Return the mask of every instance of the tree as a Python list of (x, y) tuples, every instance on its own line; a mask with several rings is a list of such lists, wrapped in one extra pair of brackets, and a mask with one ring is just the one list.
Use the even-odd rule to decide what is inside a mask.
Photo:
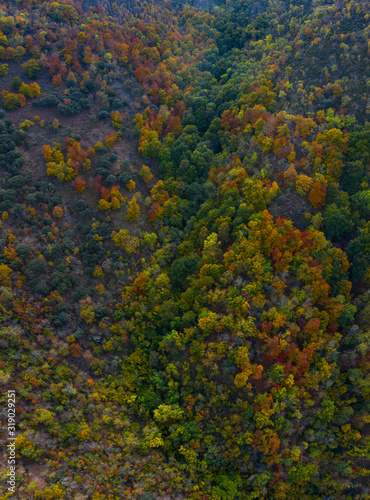
[(130, 192), (134, 190), (136, 186), (136, 183), (132, 180), (130, 180), (127, 184), (126, 186), (127, 188)]
[(153, 179), (153, 175), (150, 170), (148, 166), (143, 165), (139, 173), (145, 183), (147, 184)]
[(104, 199), (100, 199), (98, 205), (98, 209), (103, 211), (107, 211), (111, 210), (112, 206), (110, 202)]
[(67, 164), (61, 151), (61, 147), (59, 143), (54, 142), (52, 149), (49, 145), (43, 145), (43, 152), (47, 167), (47, 175), (51, 175), (55, 176), (60, 180), (64, 180), (68, 181), (73, 179), (78, 173), (78, 169), (71, 166), (72, 160), (73, 159), (69, 159)]
[(139, 142), (139, 150), (143, 155), (144, 157), (149, 158), (158, 158), (161, 150), (161, 143), (159, 140), (159, 135), (157, 131), (144, 127), (141, 134)]
[(91, 324), (95, 322), (95, 320), (96, 320), (93, 306), (92, 306), (84, 304), (82, 303), (86, 301), (80, 301), (81, 306), (80, 309), (80, 316), (87, 324)]
[(295, 135), (297, 135), (302, 138), (305, 138), (309, 136), (314, 130), (317, 126), (315, 122), (312, 118), (305, 118), (301, 115), (298, 115), (295, 117), (296, 129)]
[(324, 225), (325, 233), (330, 239), (337, 240), (343, 237), (348, 237), (351, 233), (353, 228), (353, 224), (350, 209), (347, 207), (339, 207), (334, 203), (328, 206), (325, 210), (324, 215)]
[(64, 213), (63, 208), (58, 206), (55, 206), (53, 209), (53, 210), (52, 214), (54, 218), (59, 218), (63, 217)]
[(76, 24), (78, 20), (79, 16), (77, 10), (71, 5), (54, 2), (48, 6), (47, 10), (47, 14), (55, 21), (59, 23), (66, 22), (72, 24)]
[(26, 275), (31, 278), (39, 275), (45, 272), (47, 267), (47, 264), (44, 258), (38, 257), (37, 257), (28, 261), (28, 262), (26, 266)]
[(8, 92), (4, 90), (3, 90), (2, 94), (3, 96), (4, 108), (8, 110), (14, 110), (20, 107), (25, 105), (26, 101), (25, 97), (21, 94), (16, 94)]
[(313, 179), (311, 177), (304, 175), (299, 175), (297, 179), (295, 184), (296, 186), (297, 193), (301, 195), (301, 196), (305, 196), (306, 194), (310, 189), (313, 183)]
[(337, 182), (339, 181), (344, 164), (343, 159), (343, 155), (346, 150), (346, 148), (348, 137), (345, 136), (342, 131), (336, 128), (331, 128), (333, 129), (326, 130), (322, 133), (317, 133), (316, 141), (318, 144), (323, 146), (323, 157), (326, 167), (326, 171), (328, 179)]
[(77, 193), (81, 193), (85, 191), (86, 187), (86, 181), (82, 178), (78, 176), (74, 180), (74, 186), (76, 190)]
[(177, 404), (173, 405), (167, 405), (161, 404), (154, 412), (154, 419), (159, 423), (166, 423), (176, 421), (182, 419), (184, 415), (184, 411)]
[(351, 263), (351, 277), (353, 282), (356, 283), (363, 277), (365, 273), (370, 267), (370, 237), (369, 224), (363, 229), (360, 229), (360, 232), (359, 236), (352, 240), (349, 244), (347, 248), (347, 252), (349, 259)]
[(118, 138), (117, 134), (113, 133), (105, 137), (105, 143), (106, 147), (111, 147), (118, 139)]
[(18, 90), (19, 92), (20, 93), (26, 97), (32, 98), (41, 96), (41, 89), (39, 85), (35, 82), (34, 82), (30, 84), (21, 83), (21, 84)]
[(170, 274), (171, 283), (175, 289), (184, 290), (186, 286), (186, 278), (196, 272), (198, 268), (199, 258), (198, 256), (193, 256), (188, 256), (180, 257), (173, 261), (170, 271), (169, 276)]
[(41, 66), (39, 61), (33, 58), (30, 58), (26, 63), (22, 64), (24, 74), (30, 78), (31, 79), (37, 78), (35, 79), (37, 79), (41, 71)]
[(131, 222), (135, 221), (139, 216), (140, 214), (140, 208), (134, 196), (133, 199), (129, 202), (128, 203), (127, 216), (127, 220), (129, 220)]
[(8, 74), (9, 68), (8, 64), (0, 64), (0, 76), (4, 76)]
[(320, 179), (316, 179), (309, 193), (309, 195), (308, 199), (315, 209), (319, 209), (323, 207), (325, 202), (327, 186), (327, 184), (324, 180)]
[(12, 269), (8, 266), (5, 264), (1, 263), (0, 266), (0, 283), (5, 286), (11, 286), (11, 283), (10, 278), (12, 274)]
[(123, 114), (117, 111), (113, 111), (112, 110), (111, 115), (112, 124), (115, 128), (120, 129), (122, 128), (123, 120)]
[(117, 233), (112, 233), (112, 238), (114, 245), (124, 247), (126, 240), (129, 239), (129, 235), (127, 230), (122, 229)]

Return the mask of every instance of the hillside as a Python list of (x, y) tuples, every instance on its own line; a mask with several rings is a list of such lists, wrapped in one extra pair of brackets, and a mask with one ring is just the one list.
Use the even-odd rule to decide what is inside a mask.
[(10, 450), (2, 447), (0, 499), (81, 500), (137, 500), (369, 499), (370, 191), (370, 9), (367, 1), (336, 1), (274, 2), (245, 0), (185, 2), (176, 1), (18, 0), (0, 4), (0, 317), (0, 393), (2, 408), (2, 443), (7, 443), (13, 425), (11, 391), (15, 390), (15, 484), (8, 483)]

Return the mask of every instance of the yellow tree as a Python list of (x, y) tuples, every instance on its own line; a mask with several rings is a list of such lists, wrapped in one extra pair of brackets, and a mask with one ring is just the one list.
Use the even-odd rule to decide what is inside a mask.
[(123, 229), (122, 229), (117, 233), (113, 232), (111, 236), (114, 244), (115, 246), (119, 246), (124, 247), (126, 241), (129, 237), (128, 231)]
[(133, 199), (128, 203), (127, 216), (127, 220), (131, 222), (135, 221), (139, 216), (140, 214), (140, 208), (134, 196)]
[(152, 180), (153, 176), (148, 166), (143, 165), (141, 170), (140, 170), (139, 174), (142, 178), (145, 183), (147, 184)]

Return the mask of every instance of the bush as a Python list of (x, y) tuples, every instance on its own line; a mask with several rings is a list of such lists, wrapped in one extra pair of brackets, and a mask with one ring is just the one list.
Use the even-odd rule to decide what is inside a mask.
[(131, 177), (130, 173), (126, 172), (122, 172), (124, 173), (120, 173), (117, 177), (118, 182), (125, 185), (130, 181)]
[(12, 91), (18, 92), (20, 87), (22, 84), (22, 80), (18, 77), (14, 77), (14, 79), (13, 79), (10, 87)]
[(110, 98), (109, 100), (111, 108), (114, 109), (118, 109), (122, 107), (123, 105), (123, 101), (119, 99), (115, 98)]
[(74, 295), (74, 299), (77, 303), (78, 302), (83, 299), (84, 299), (90, 295), (90, 290), (83, 286), (79, 286), (75, 291)]
[(34, 277), (38, 276), (46, 271), (47, 267), (47, 263), (46, 263), (45, 259), (44, 259), (40, 257), (37, 257), (32, 259), (27, 263), (26, 268), (26, 275), (29, 277)]
[(68, 314), (66, 312), (62, 312), (57, 315), (54, 318), (55, 325), (58, 327), (62, 327), (67, 325), (68, 324), (70, 319)]
[(104, 178), (106, 178), (111, 174), (110, 170), (106, 169), (107, 168), (98, 167), (95, 172), (96, 175), (100, 175)]
[(20, 107), (25, 105), (26, 101), (25, 97), (21, 94), (17, 94), (11, 93), (8, 92), (3, 95), (4, 108), (8, 110), (14, 110)]
[(41, 67), (39, 62), (36, 59), (32, 58), (22, 65), (24, 74), (30, 78), (31, 79), (38, 78), (39, 75), (41, 71)]
[(40, 280), (39, 281), (35, 287), (34, 286), (35, 293), (40, 295), (43, 296), (47, 296), (49, 291), (47, 284), (44, 281)]
[(57, 290), (61, 294), (66, 293), (75, 284), (77, 280), (75, 276), (71, 275), (68, 268), (67, 268), (64, 263), (58, 265), (52, 275), (51, 288), (53, 290)]
[(23, 175), (17, 175), (13, 177), (8, 181), (8, 187), (13, 188), (20, 188), (24, 186), (25, 184), (25, 179)]
[(117, 180), (115, 175), (111, 174), (106, 178), (106, 181), (108, 185), (113, 185), (115, 184)]
[(12, 270), (16, 272), (20, 271), (22, 267), (22, 263), (17, 260), (13, 260), (9, 265)]
[(328, 238), (332, 240), (337, 240), (343, 237), (346, 237), (350, 235), (353, 228), (353, 223), (351, 219), (351, 213), (348, 207), (339, 207), (334, 203), (329, 205), (326, 209), (324, 213), (324, 223), (325, 233)]
[(32, 106), (37, 107), (51, 107), (56, 106), (59, 104), (60, 100), (57, 94), (56, 93), (52, 93), (40, 100), (32, 103)]
[(26, 260), (29, 256), (31, 254), (32, 250), (31, 246), (25, 243), (22, 243), (18, 245), (17, 244), (16, 249), (17, 254), (22, 260)]
[(110, 113), (106, 111), (100, 111), (98, 115), (98, 118), (101, 120), (105, 120), (109, 118), (110, 117)]
[(12, 206), (13, 205), (11, 201), (7, 200), (8, 201), (1, 202), (0, 205), (0, 210), (1, 212), (6, 211), (8, 211)]
[(186, 278), (192, 274), (197, 270), (199, 259), (199, 257), (195, 256), (185, 256), (177, 259), (172, 263), (170, 271), (170, 276), (171, 282), (174, 287), (179, 290), (183, 290), (185, 285)]
[(75, 210), (82, 216), (86, 217), (90, 215), (91, 211), (90, 207), (87, 204), (84, 200), (80, 199), (81, 200), (77, 200), (74, 205)]
[(80, 113), (82, 108), (78, 102), (73, 101), (67, 105), (63, 105), (61, 102), (58, 106), (57, 109), (60, 113), (65, 115), (68, 116), (72, 116)]
[(109, 239), (112, 231), (111, 227), (107, 222), (103, 222), (100, 226), (97, 233), (105, 239)]
[(3, 201), (7, 200), (14, 201), (14, 200), (16, 196), (16, 191), (13, 189), (2, 189), (4, 190), (0, 190), (0, 199), (5, 200)]
[(109, 311), (107, 307), (103, 305), (99, 304), (95, 307), (94, 308), (94, 312), (95, 316), (98, 321), (107, 316), (108, 316)]
[(5, 63), (6, 64), (0, 64), (0, 76), (4, 76), (8, 74), (9, 69), (9, 65)]
[(111, 161), (107, 158), (107, 155), (105, 155), (100, 159), (99, 166), (99, 167), (109, 169), (111, 165)]

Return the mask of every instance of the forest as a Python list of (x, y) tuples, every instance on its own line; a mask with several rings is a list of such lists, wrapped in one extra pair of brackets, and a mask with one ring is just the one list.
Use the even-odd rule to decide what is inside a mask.
[[(367, 0), (188, 0), (47, 0), (0, 0), (0, 397), (1, 417), (0, 500), (349, 500), (370, 499), (370, 5)], [(8, 488), (8, 391), (15, 393), (15, 489)]]

